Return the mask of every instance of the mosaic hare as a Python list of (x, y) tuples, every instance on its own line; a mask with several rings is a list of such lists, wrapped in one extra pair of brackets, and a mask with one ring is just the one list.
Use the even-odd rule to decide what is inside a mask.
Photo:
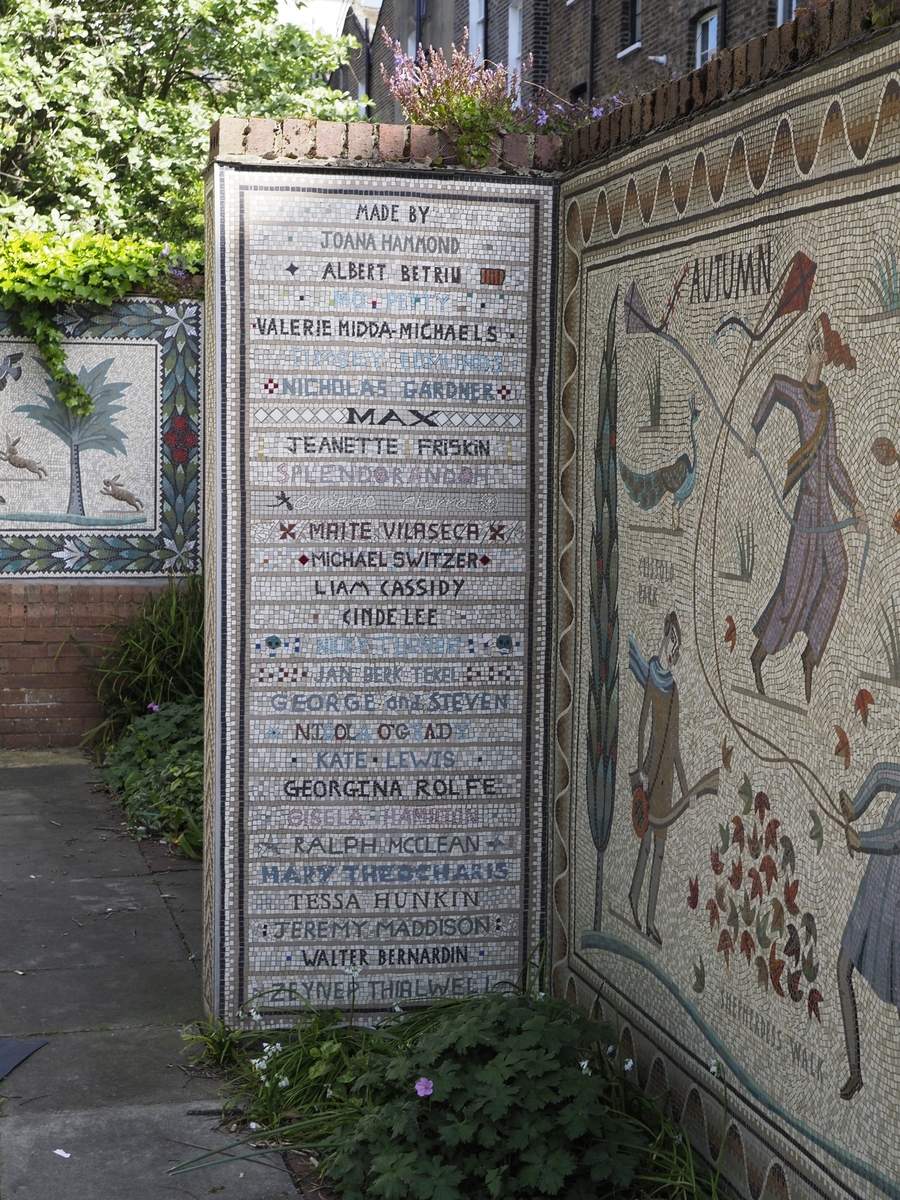
[(101, 490), (101, 494), (110, 496), (118, 501), (131, 505), (137, 511), (143, 509), (143, 502), (130, 491), (121, 485), (119, 473), (111, 478), (103, 481), (104, 486)]

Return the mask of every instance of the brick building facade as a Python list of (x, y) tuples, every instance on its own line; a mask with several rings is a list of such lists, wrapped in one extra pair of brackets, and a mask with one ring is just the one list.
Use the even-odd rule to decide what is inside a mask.
[[(423, 0), (385, 0), (372, 35), (372, 94), (376, 102), (376, 119), (398, 121), (402, 116), (381, 79), (378, 61), (390, 72), (393, 61), (380, 33), (383, 27), (411, 53), (418, 28), (422, 45), (442, 46), (449, 55), (451, 42), (460, 43), (464, 27), (470, 30), (470, 47), (482, 46), (485, 60), (516, 66), (532, 54), (533, 65), (529, 78), (570, 99), (606, 96), (621, 91), (632, 97), (694, 70), (723, 49), (737, 46), (792, 18), (795, 0), (655, 0), (457, 0), (426, 5)], [(416, 19), (417, 5), (423, 15)]]

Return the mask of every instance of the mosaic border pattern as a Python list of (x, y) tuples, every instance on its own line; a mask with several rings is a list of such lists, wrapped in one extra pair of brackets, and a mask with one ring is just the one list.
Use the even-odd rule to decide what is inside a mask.
[[(147, 419), (158, 423), (159, 449), (159, 531), (152, 534), (73, 532), (0, 533), (0, 573), (28, 578), (90, 577), (135, 578), (191, 574), (201, 569), (200, 473), (201, 453), (200, 418), (202, 307), (197, 301), (166, 302), (149, 300), (127, 300), (102, 308), (80, 304), (70, 306), (59, 320), (68, 340), (131, 340), (155, 343), (159, 348), (161, 365), (158, 407)], [(0, 336), (15, 338), (5, 313), (0, 312)]]

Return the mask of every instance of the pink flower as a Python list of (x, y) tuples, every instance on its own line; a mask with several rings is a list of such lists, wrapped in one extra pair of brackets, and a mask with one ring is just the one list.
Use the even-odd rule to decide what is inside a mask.
[(155, 712), (159, 712), (159, 705), (151, 702), (147, 707), (149, 711)]
[(424, 1097), (432, 1095), (433, 1091), (433, 1081), (421, 1076), (417, 1081), (415, 1085), (415, 1091), (419, 1097)]

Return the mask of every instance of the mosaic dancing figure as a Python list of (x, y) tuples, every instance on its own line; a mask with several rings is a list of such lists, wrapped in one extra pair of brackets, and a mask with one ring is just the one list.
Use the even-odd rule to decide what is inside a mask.
[[(868, 854), (870, 858), (842, 937), (837, 966), (837, 982), (850, 1076), (839, 1092), (842, 1099), (849, 1100), (863, 1087), (857, 1009), (852, 977), (855, 969), (864, 977), (881, 1000), (900, 1009), (900, 764), (880, 762), (872, 769), (852, 801), (844, 791), (840, 793), (841, 808), (846, 822), (845, 833), (850, 853)], [(893, 793), (893, 800), (880, 829), (858, 833), (850, 824), (866, 811), (876, 796), (883, 792)]]
[[(688, 787), (679, 747), (679, 693), (672, 669), (679, 660), (682, 637), (677, 615), (673, 610), (666, 616), (659, 653), (645, 660), (633, 637), (629, 636), (629, 666), (644, 692), (638, 731), (638, 767), (630, 775), (633, 799), (632, 814), (635, 832), (642, 838), (629, 894), (630, 907), (636, 925), (640, 931), (639, 903), (648, 860), (652, 851), (653, 859), (649, 886), (646, 933), (658, 945), (663, 944), (655, 920), (666, 837), (669, 827), (700, 795), (715, 792), (718, 786), (718, 770), (710, 771), (692, 790)], [(682, 794), (680, 800), (673, 806), (672, 797), (676, 775)]]
[(755, 454), (757, 439), (777, 402), (789, 410), (797, 421), (801, 445), (788, 459), (784, 499), (796, 488), (795, 507), (781, 576), (775, 592), (753, 628), (758, 640), (750, 659), (757, 691), (765, 695), (762, 667), (766, 658), (786, 648), (797, 633), (805, 633), (808, 641), (802, 653), (806, 702), (810, 702), (813, 673), (825, 650), (841, 604), (848, 576), (848, 560), (829, 492), (832, 488), (845, 506), (851, 510), (860, 534), (868, 529), (866, 513), (838, 453), (833, 404), (820, 372), (827, 362), (855, 370), (856, 360), (822, 313), (811, 328), (806, 347), (807, 363), (803, 380), (795, 380), (783, 375), (773, 376), (757, 408), (744, 447), (748, 456)]

